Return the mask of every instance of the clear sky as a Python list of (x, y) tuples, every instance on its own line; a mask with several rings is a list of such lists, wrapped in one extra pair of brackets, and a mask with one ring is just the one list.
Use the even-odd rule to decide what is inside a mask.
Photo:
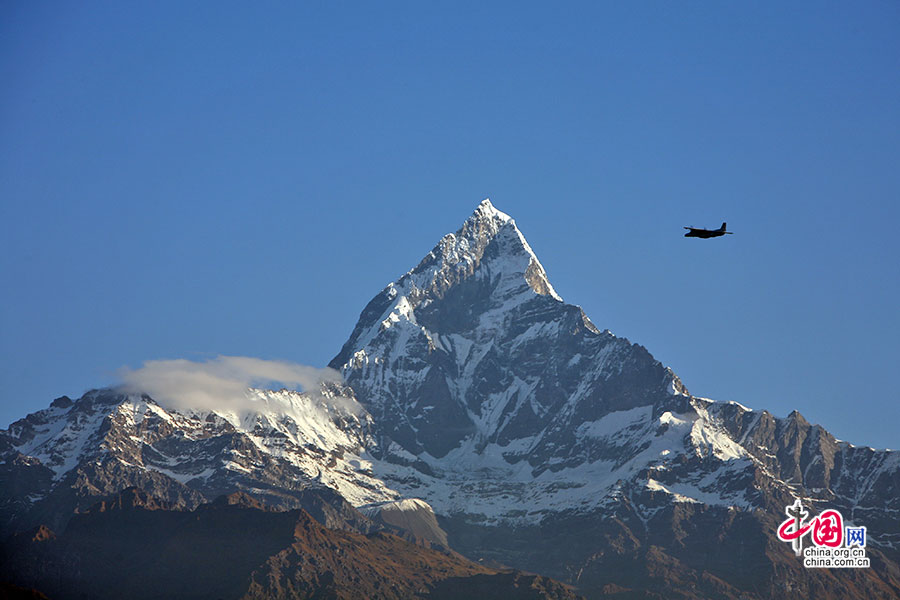
[[(323, 366), (338, 352), (367, 301), (426, 254), (443, 234), (455, 230), (485, 196), (516, 219), (563, 299), (582, 306), (596, 324), (643, 345), (678, 373), (692, 393), (787, 415), (794, 407), (844, 440), (879, 447), (900, 447), (900, 368), (900, 2), (858, 2), (313, 3), (141, 2), (3, 2), (0, 11), (0, 427), (63, 396), (115, 382), (115, 370), (148, 360), (240, 355)], [(735, 235), (713, 240), (684, 239), (682, 225), (717, 227), (724, 220)]]

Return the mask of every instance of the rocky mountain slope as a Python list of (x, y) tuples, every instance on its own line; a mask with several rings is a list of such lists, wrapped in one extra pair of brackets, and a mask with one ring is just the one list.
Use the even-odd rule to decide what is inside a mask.
[(45, 527), (13, 537), (0, 561), (0, 576), (21, 584), (38, 586), (52, 598), (143, 599), (174, 597), (185, 599), (340, 599), (377, 598), (387, 600), (443, 598), (450, 589), (455, 597), (490, 584), (497, 597), (572, 600), (577, 596), (565, 586), (537, 576), (514, 572), (501, 572), (467, 561), (459, 555), (421, 548), (383, 531), (367, 535), (327, 529), (302, 510), (270, 512), (256, 501), (240, 493), (190, 511), (174, 511), (164, 502), (133, 488), (74, 517), (60, 536)]

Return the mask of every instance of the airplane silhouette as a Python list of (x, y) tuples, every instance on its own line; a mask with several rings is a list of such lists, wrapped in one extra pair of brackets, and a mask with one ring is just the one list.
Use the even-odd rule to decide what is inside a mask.
[(684, 237), (696, 237), (704, 239), (709, 238), (722, 236), (726, 234), (733, 234), (733, 232), (726, 231), (726, 224), (724, 221), (720, 228), (715, 230), (703, 229), (704, 228), (683, 227), (689, 230)]

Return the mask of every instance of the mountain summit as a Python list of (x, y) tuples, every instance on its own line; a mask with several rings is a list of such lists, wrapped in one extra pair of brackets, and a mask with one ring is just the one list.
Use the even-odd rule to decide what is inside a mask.
[(506, 447), (515, 439), (522, 443), (507, 452), (536, 466), (555, 457), (563, 459), (572, 448), (572, 427), (610, 412), (640, 406), (685, 391), (679, 379), (641, 347), (597, 329), (579, 307), (564, 303), (548, 280), (546, 272), (513, 219), (484, 200), (456, 233), (447, 234), (416, 267), (386, 287), (366, 306), (348, 341), (330, 366), (341, 369), (346, 380), (364, 400), (386, 442), (396, 442), (406, 453), (441, 458), (465, 444), (480, 450), (492, 443)]
[(510, 216), (494, 208), (489, 199), (484, 199), (457, 232), (445, 235), (417, 266), (389, 285), (366, 306), (356, 327), (339, 355), (330, 364), (339, 366), (347, 362), (354, 347), (365, 347), (380, 331), (378, 324), (396, 314), (398, 318), (419, 307), (424, 308), (436, 300), (441, 300), (457, 285), (473, 278), (481, 283), (481, 296), (488, 295), (497, 300), (513, 300), (517, 297), (527, 298), (534, 294), (548, 296), (558, 301), (562, 301), (549, 282), (543, 267)]

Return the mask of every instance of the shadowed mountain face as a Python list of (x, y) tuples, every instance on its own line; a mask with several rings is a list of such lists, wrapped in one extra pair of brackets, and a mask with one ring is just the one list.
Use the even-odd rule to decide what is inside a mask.
[[(365, 308), (347, 343), (333, 362), (374, 417), (374, 473), (399, 493), (422, 497), (433, 506), (454, 548), (476, 557), (534, 570), (577, 584), (592, 595), (660, 593), (667, 597), (792, 597), (796, 592), (826, 597), (891, 597), (900, 592), (897, 564), (900, 527), (893, 517), (900, 509), (900, 460), (895, 452), (852, 447), (794, 413), (784, 420), (734, 403), (719, 403), (689, 395), (679, 379), (643, 348), (595, 327), (579, 307), (563, 302), (513, 220), (484, 201), (456, 233), (448, 235), (413, 269), (380, 292)], [(793, 498), (802, 496), (815, 512), (838, 507), (851, 523), (871, 527), (870, 553), (881, 566), (865, 570), (808, 570), (773, 533)]]
[[(497, 597), (555, 599), (575, 599), (571, 590), (556, 582), (519, 573), (503, 573), (469, 562), (460, 556), (416, 546), (390, 534), (376, 533), (367, 536), (324, 528), (302, 510), (269, 512), (247, 496), (233, 495), (190, 512), (166, 510), (163, 503), (134, 488), (73, 518), (63, 535), (57, 536), (45, 528), (12, 539), (0, 565), (0, 576), (23, 585), (34, 585), (56, 600), (87, 597), (100, 599), (177, 597), (183, 599), (368, 598), (397, 599), (431, 598), (431, 589), (441, 582), (439, 597), (466, 592), (469, 588), (491, 582)], [(525, 595), (518, 594), (516, 582), (539, 582), (540, 593)]]

